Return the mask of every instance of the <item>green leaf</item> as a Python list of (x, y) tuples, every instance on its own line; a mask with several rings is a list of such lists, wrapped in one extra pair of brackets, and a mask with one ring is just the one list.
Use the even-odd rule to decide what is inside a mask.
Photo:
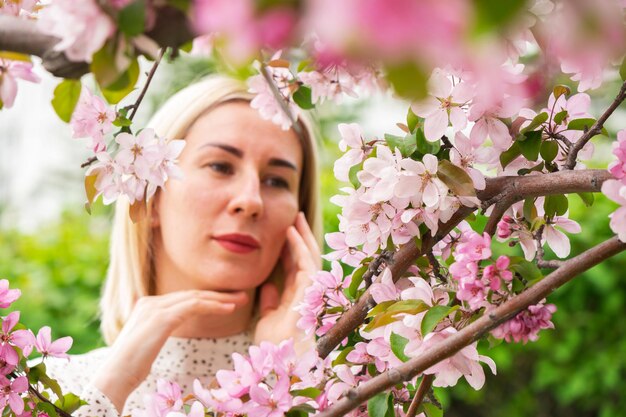
[(368, 265), (363, 265), (356, 270), (352, 273), (351, 280), (350, 284), (348, 288), (348, 293), (353, 297), (351, 298), (356, 298), (357, 291), (359, 286), (363, 280), (363, 275), (368, 269)]
[(40, 381), (45, 387), (50, 389), (59, 399), (63, 398), (63, 394), (59, 384), (56, 380), (49, 377), (46, 373), (46, 367), (43, 362), (29, 369), (28, 375), (28, 379), (30, 384), (35, 384)]
[(360, 186), (360, 182), (358, 179), (358, 175), (357, 177), (358, 172), (362, 170), (363, 164), (361, 163), (351, 167), (349, 171), (349, 180), (355, 189), (358, 189)]
[(424, 336), (432, 331), (436, 327), (439, 322), (453, 312), (457, 310), (460, 306), (456, 305), (451, 307), (442, 305), (435, 305), (428, 310), (424, 316), (421, 323), (421, 330), (422, 336)]
[(403, 137), (389, 134), (384, 135), (385, 140), (393, 152), (397, 148), (401, 151), (402, 156), (407, 157), (414, 153), (417, 148), (416, 139), (414, 135), (408, 134)]
[(304, 403), (306, 404), (302, 404), (292, 407), (286, 414), (286, 416), (291, 417), (306, 417), (310, 414), (313, 414), (316, 410), (309, 404)]
[(427, 76), (423, 69), (414, 62), (412, 61), (406, 61), (406, 62), (390, 66), (386, 68), (387, 72), (387, 79), (393, 87), (396, 93), (404, 98), (413, 99), (420, 99), (425, 97), (427, 93)]
[(120, 76), (124, 69), (118, 69), (116, 66), (116, 61), (115, 56), (116, 46), (112, 41), (108, 41), (103, 47), (92, 56), (92, 61), (90, 65), (90, 70), (94, 75), (98, 84), (102, 89), (115, 82)]
[(143, 33), (145, 26), (145, 12), (146, 8), (144, 0), (134, 0), (122, 9), (120, 11), (118, 17), (118, 26), (121, 32), (129, 37), (133, 37)]
[(440, 160), (438, 166), (437, 177), (448, 186), (453, 193), (459, 196), (476, 196), (476, 191), (471, 178), (466, 171), (447, 160)]
[(422, 128), (418, 128), (415, 133), (416, 141), (417, 145), (417, 149), (422, 155), (429, 154), (436, 155), (439, 151), (441, 147), (441, 144), (439, 140), (432, 142), (428, 141), (425, 137), (424, 132)]
[(316, 106), (312, 103), (311, 88), (304, 86), (300, 86), (293, 95), (293, 99), (296, 104), (301, 108), (307, 110), (313, 109)]
[(88, 404), (87, 402), (81, 399), (76, 395), (72, 393), (68, 393), (61, 398), (55, 401), (55, 405), (70, 414), (72, 413), (82, 406)]
[(69, 124), (72, 115), (80, 97), (82, 86), (79, 80), (73, 80), (65, 79), (55, 88), (53, 98), (51, 103), (55, 111), (61, 120)]
[(568, 111), (566, 110), (562, 110), (555, 115), (553, 120), (556, 125), (561, 124), (562, 121), (567, 117), (568, 113)]
[(386, 308), (386, 312), (400, 313), (417, 314), (424, 311), (428, 310), (428, 305), (421, 300), (413, 299), (406, 300), (402, 300), (395, 302)]
[(523, 258), (519, 257), (510, 257), (510, 264), (509, 269), (514, 272), (519, 274), (526, 280), (530, 282), (533, 281), (537, 281), (543, 278), (543, 275), (539, 269), (534, 263), (527, 261)]
[(577, 194), (581, 199), (587, 208), (593, 205), (595, 198), (593, 193), (591, 192), (584, 192), (582, 193), (577, 193)]
[(500, 162), (503, 169), (510, 163), (514, 160), (521, 155), (521, 149), (517, 141), (512, 144), (512, 145), (507, 151), (503, 152), (500, 156)]
[(535, 116), (529, 125), (525, 127), (521, 130), (521, 133), (524, 133), (535, 130), (535, 129), (548, 120), (549, 116), (547, 112), (542, 112)]
[(108, 86), (102, 89), (102, 92), (107, 101), (112, 104), (116, 104), (133, 91), (139, 77), (140, 70), (137, 59), (133, 59), (130, 65), (126, 71), (124, 71), (116, 81)]
[(542, 131), (530, 131), (523, 134), (523, 136), (525, 139), (521, 141), (517, 141), (523, 155), (527, 160), (532, 161), (536, 161), (539, 155), (541, 145)]
[(412, 133), (414, 132), (416, 127), (417, 127), (419, 120), (418, 116), (412, 111), (412, 110), (410, 106), (408, 109), (406, 121), (407, 121), (407, 126)]
[(118, 127), (127, 127), (132, 125), (132, 121), (126, 117), (120, 114), (118, 114), (117, 118), (113, 121), (113, 125), (114, 125)]
[(531, 222), (538, 216), (537, 211), (535, 204), (535, 199), (534, 197), (530, 197), (525, 199), (523, 206), (523, 213), (524, 217), (527, 221)]
[(371, 398), (367, 401), (368, 416), (373, 417), (389, 417), (394, 416), (393, 403), (393, 395), (389, 393), (382, 392)]
[(566, 196), (561, 194), (555, 195), (549, 195), (545, 197), (544, 204), (545, 215), (549, 218), (555, 216), (562, 216), (567, 212), (568, 208), (568, 200)]
[(371, 309), (368, 313), (366, 317), (368, 318), (373, 317), (380, 313), (385, 312), (389, 307), (397, 302), (396, 300), (390, 300), (379, 303)]
[(473, 31), (476, 35), (480, 35), (497, 31), (501, 28), (505, 28), (509, 22), (513, 21), (524, 9), (526, 5), (526, 0), (510, 0), (506, 1), (494, 0), (473, 0), (474, 5), (473, 10), (475, 18)]
[(620, 78), (623, 80), (621, 81), (626, 81), (626, 56), (623, 60), (619, 70)]
[(50, 417), (57, 417), (58, 415), (56, 409), (53, 404), (46, 402), (37, 402), (35, 408), (37, 411), (41, 411), (45, 413)]
[(355, 346), (349, 346), (344, 349), (341, 352), (332, 362), (333, 367), (340, 364), (344, 364), (347, 363), (347, 355), (356, 348), (353, 347)]
[(290, 394), (294, 396), (301, 396), (310, 398), (314, 399), (318, 397), (321, 393), (321, 390), (318, 389), (313, 387), (308, 388), (290, 391)]
[(596, 119), (592, 118), (582, 118), (580, 119), (576, 119), (569, 122), (567, 128), (569, 130), (578, 130), (583, 131), (589, 129), (596, 121)]
[(422, 408), (423, 406), (423, 410), (427, 417), (443, 417), (443, 410), (436, 405), (432, 403), (423, 403)]
[(404, 352), (406, 346), (409, 340), (397, 334), (392, 332), (390, 336), (390, 346), (392, 351), (396, 357), (404, 362), (408, 361), (410, 358)]
[(558, 154), (559, 147), (557, 142), (553, 140), (548, 140), (541, 143), (540, 154), (544, 161), (551, 163)]
[(553, 91), (555, 102), (560, 96), (564, 95), (568, 95), (572, 92), (571, 91), (569, 87), (564, 85), (558, 85), (554, 87)]

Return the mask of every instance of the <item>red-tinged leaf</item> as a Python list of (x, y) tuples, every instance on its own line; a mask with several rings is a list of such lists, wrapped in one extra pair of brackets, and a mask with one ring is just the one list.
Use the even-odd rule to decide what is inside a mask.
[(437, 177), (449, 187), (452, 192), (459, 196), (469, 196), (476, 197), (476, 192), (471, 178), (466, 171), (447, 160), (440, 160), (438, 168)]
[(553, 92), (555, 100), (559, 98), (560, 96), (565, 95), (567, 96), (571, 94), (571, 92), (570, 88), (564, 85), (558, 85), (554, 87)]
[(278, 68), (289, 68), (290, 64), (291, 63), (287, 60), (283, 59), (277, 59), (270, 61), (267, 65), (271, 67)]

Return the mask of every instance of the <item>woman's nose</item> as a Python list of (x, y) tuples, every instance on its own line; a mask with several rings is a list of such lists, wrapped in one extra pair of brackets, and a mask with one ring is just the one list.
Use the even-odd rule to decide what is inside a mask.
[(232, 193), (232, 198), (229, 205), (229, 212), (232, 214), (241, 214), (245, 216), (249, 216), (255, 219), (261, 217), (263, 210), (263, 201), (261, 195), (260, 181), (258, 176), (254, 175), (250, 175), (242, 178), (242, 181), (238, 181)]

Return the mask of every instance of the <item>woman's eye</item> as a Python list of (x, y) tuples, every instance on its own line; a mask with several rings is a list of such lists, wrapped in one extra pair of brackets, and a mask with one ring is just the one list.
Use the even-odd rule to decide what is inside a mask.
[(224, 174), (230, 174), (233, 172), (233, 168), (231, 164), (227, 163), (219, 162), (211, 162), (213, 163), (208, 163), (203, 166), (208, 167), (212, 170), (219, 173)]
[(289, 189), (289, 183), (284, 179), (280, 177), (270, 177), (265, 180), (265, 183), (271, 186), (272, 187), (280, 188)]

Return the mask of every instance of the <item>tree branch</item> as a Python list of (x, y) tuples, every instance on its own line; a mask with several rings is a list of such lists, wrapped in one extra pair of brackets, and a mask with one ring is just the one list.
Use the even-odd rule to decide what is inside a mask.
[(434, 375), (424, 375), (422, 380), (414, 397), (407, 411), (406, 417), (415, 417), (419, 408), (422, 403), (425, 396), (431, 387), (434, 379)]
[[(53, 49), (60, 39), (40, 32), (35, 21), (6, 15), (0, 15), (0, 50), (15, 52), (41, 57), (45, 70), (58, 77), (77, 79), (90, 71), (88, 63), (70, 61), (64, 53)], [(163, 48), (168, 47), (176, 48), (193, 39), (194, 35), (191, 29), (191, 24), (184, 13), (179, 9), (169, 6), (157, 8), (156, 22), (153, 29), (145, 34)]]
[(477, 196), (483, 203), (482, 208), (486, 209), (495, 203), (495, 206), (484, 230), (491, 235), (495, 233), (497, 224), (504, 213), (511, 205), (528, 197), (536, 197), (549, 195), (585, 192), (599, 192), (603, 182), (613, 177), (607, 170), (589, 169), (591, 170), (574, 170), (536, 175), (516, 176), (507, 176), (488, 178), (485, 190), (478, 191)]
[(342, 416), (376, 394), (390, 388), (396, 384), (411, 379), (437, 363), (453, 355), (463, 348), (478, 340), (488, 332), (516, 315), (531, 305), (537, 304), (556, 289), (588, 269), (626, 249), (626, 244), (614, 237), (566, 261), (561, 267), (547, 276), (537, 284), (518, 295), (510, 299), (489, 313), (484, 315), (461, 330), (427, 350), (423, 355), (411, 359), (398, 367), (393, 368), (349, 391), (345, 397), (317, 416), (321, 417), (335, 417)]
[(578, 141), (574, 143), (569, 152), (563, 169), (568, 170), (573, 170), (576, 164), (576, 159), (579, 152), (586, 144), (590, 139), (599, 134), (602, 130), (605, 122), (626, 98), (626, 82), (624, 82), (621, 87), (615, 99), (607, 109), (583, 135)]
[[(429, 236), (425, 236), (423, 240), (420, 249), (413, 243), (406, 244), (397, 251), (390, 262), (389, 266), (392, 276), (394, 282), (398, 280), (401, 276), (415, 260), (423, 254), (429, 252), (435, 244), (449, 233), (464, 219), (476, 209), (462, 206), (450, 219), (447, 223), (439, 225), (438, 233), (433, 237)], [(319, 355), (324, 358), (346, 337), (360, 325), (365, 319), (368, 311), (376, 305), (374, 300), (370, 293), (369, 287), (351, 308), (343, 314), (334, 326), (323, 336), (318, 339), (317, 344), (317, 350)]]

